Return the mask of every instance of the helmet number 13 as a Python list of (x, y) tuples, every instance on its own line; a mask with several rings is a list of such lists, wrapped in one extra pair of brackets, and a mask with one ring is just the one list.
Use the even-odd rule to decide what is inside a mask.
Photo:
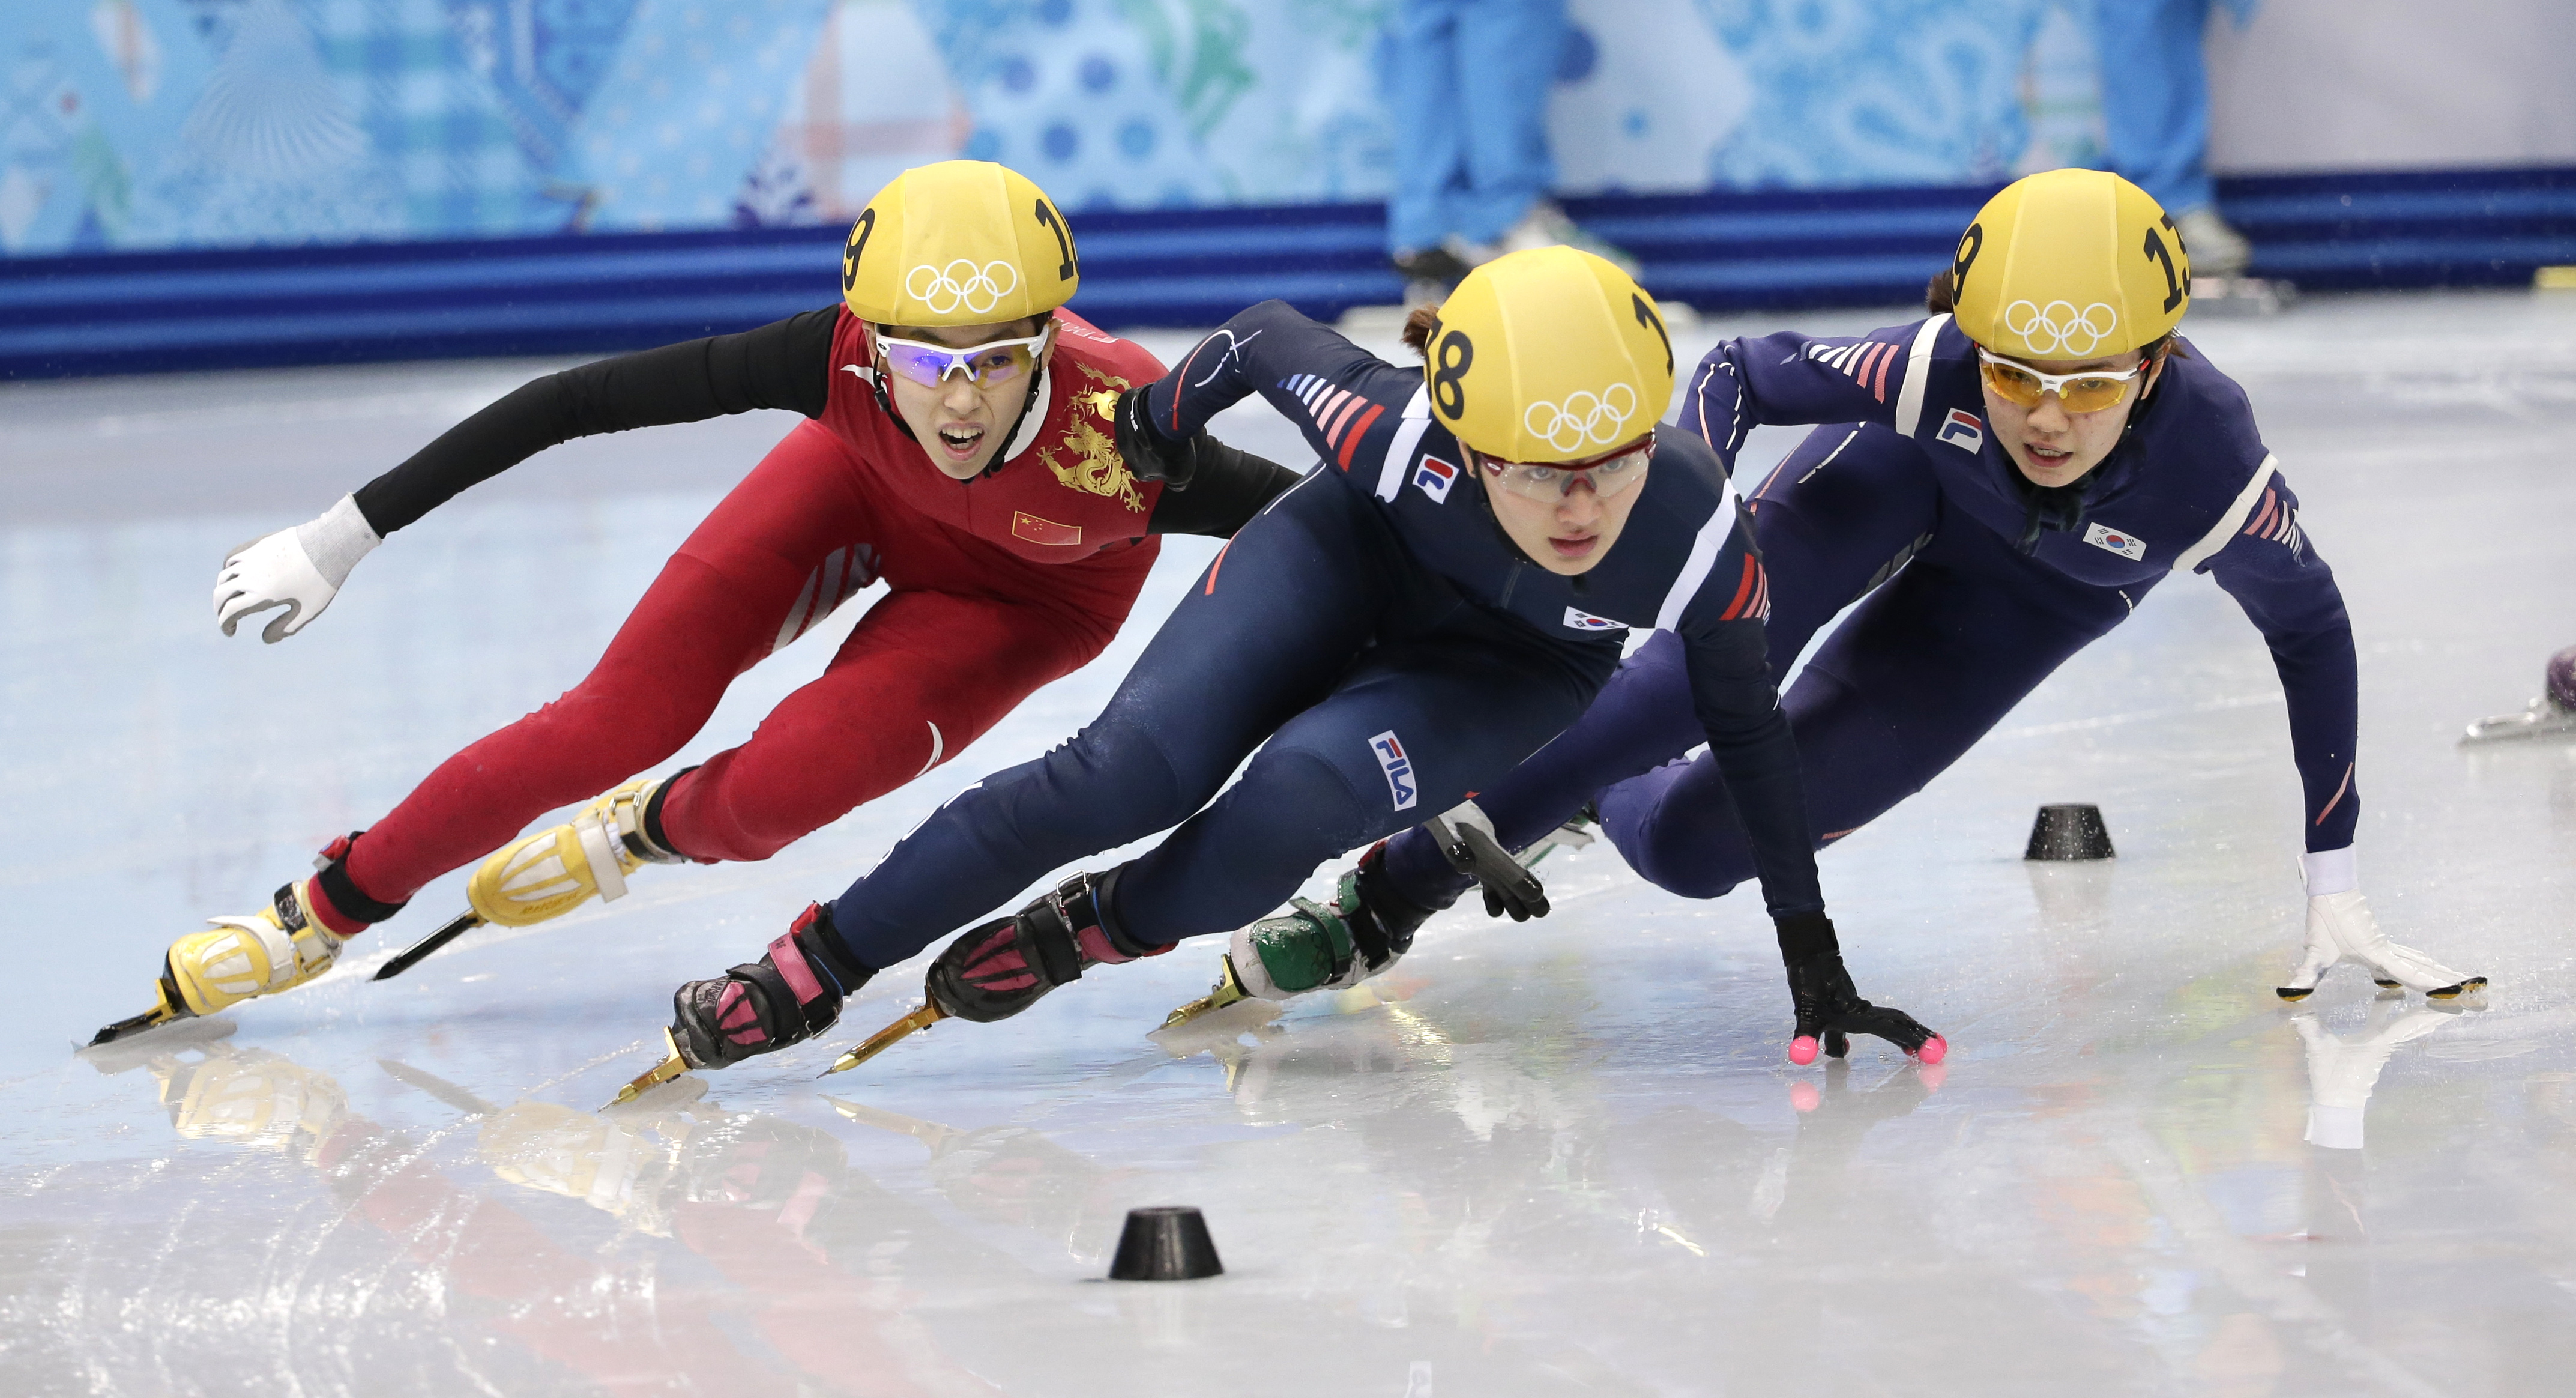
[(1062, 257), (1057, 273), (1060, 281), (1070, 281), (1076, 276), (1077, 262), (1068, 231), (1056, 212), (1047, 201), (1042, 198), (1035, 201), (1035, 216), (1037, 221), (1053, 233)]
[(2145, 233), (2144, 255), (2160, 264), (2167, 284), (2167, 293), (2162, 309), (2169, 313), (2182, 303), (2185, 293), (2170, 253), (2156, 228), (2150, 226)]

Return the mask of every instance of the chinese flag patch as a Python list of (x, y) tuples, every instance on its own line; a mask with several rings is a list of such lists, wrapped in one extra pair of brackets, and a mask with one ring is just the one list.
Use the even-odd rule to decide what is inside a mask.
[(1024, 511), (1015, 511), (1011, 531), (1014, 537), (1040, 545), (1063, 546), (1079, 545), (1082, 541), (1081, 527), (1057, 523)]

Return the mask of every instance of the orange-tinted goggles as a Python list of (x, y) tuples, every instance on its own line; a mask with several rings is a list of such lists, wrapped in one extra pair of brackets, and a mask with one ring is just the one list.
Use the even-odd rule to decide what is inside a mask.
[(2144, 360), (2124, 371), (2089, 370), (2067, 375), (2047, 375), (2018, 362), (1994, 356), (1980, 347), (1978, 351), (1984, 383), (1999, 397), (2022, 408), (2037, 408), (2045, 394), (2056, 392), (2065, 410), (2071, 413), (2097, 412), (2118, 404), (2130, 383), (2149, 368), (2151, 361)]

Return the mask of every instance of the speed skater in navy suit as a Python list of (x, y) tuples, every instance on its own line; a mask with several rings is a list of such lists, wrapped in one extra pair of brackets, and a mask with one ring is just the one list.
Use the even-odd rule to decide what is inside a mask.
[[(1378, 841), (1330, 903), (1294, 903), (1295, 955), (1254, 967), (1269, 994), (1364, 978), (1402, 954), (1427, 911), (1385, 894), (1383, 839), (1497, 781), (1582, 715), (1613, 671), (1629, 628), (1672, 633), (1686, 707), (1722, 772), (1777, 932), (1793, 1000), (1792, 1059), (1812, 1062), (1820, 1038), (1873, 1033), (1936, 1063), (1947, 1045), (1913, 1018), (1862, 999), (1844, 965), (1816, 874), (1795, 749), (1768, 672), (1761, 621), (1762, 563), (1715, 450), (1654, 420), (1674, 387), (1670, 341), (1651, 299), (1609, 262), (1568, 248), (1513, 253), (1477, 270), (1420, 333), (1421, 369), (1389, 365), (1276, 301), (1241, 313), (1118, 407), (1121, 450), (1147, 475), (1186, 480), (1193, 443), (1212, 414), (1256, 392), (1302, 427), (1321, 464), (1241, 530), (1194, 584), (1097, 719), (1044, 758), (991, 775), (946, 803), (833, 903), (813, 906), (760, 960), (677, 991), (672, 1037), (687, 1067), (723, 1066), (809, 1037), (831, 1024), (855, 985), (963, 927), (927, 973), (932, 1009), (972, 1021), (1009, 1017), (1093, 967), (1159, 954), (1186, 937), (1237, 931), (1278, 906), (1323, 862)], [(1075, 875), (1013, 915), (973, 924), (1052, 869), (1169, 828), (1158, 847), (1117, 867)], [(1508, 883), (1519, 869), (1489, 848), (1478, 853)]]
[[(1946, 770), (2062, 662), (2124, 621), (2166, 575), (2205, 571), (2239, 603), (2271, 650), (2285, 695), (2304, 801), (2306, 943), (2279, 996), (2303, 999), (2332, 965), (2349, 960), (2381, 982), (2448, 999), (2484, 983), (2385, 937), (2359, 890), (2353, 847), (2359, 812), (2357, 667), (2344, 601), (2279, 464), (2263, 445), (2244, 391), (2173, 332), (2188, 301), (2189, 263), (2171, 224), (2145, 194), (2114, 175), (2063, 169), (2016, 182), (1984, 207), (1932, 288), (1930, 318), (1852, 339), (1780, 334), (1720, 343), (1692, 375), (1681, 424), (1730, 461), (1754, 425), (1822, 423), (1770, 473), (1748, 501), (1770, 582), (1769, 657), (1783, 674), (1831, 618), (1859, 603), (1823, 641), (1783, 700), (1802, 761), (1813, 845), (1820, 849), (1864, 826)], [(1526, 847), (1588, 806), (1626, 860), (1651, 882), (1688, 898), (1718, 897), (1754, 868), (1719, 764), (1682, 757), (1695, 744), (1675, 638), (1657, 634), (1627, 661), (1583, 720), (1472, 806), (1505, 848)], [(1394, 889), (1416, 904), (1446, 906), (1466, 885), (1426, 830), (1395, 839), (1386, 858)]]

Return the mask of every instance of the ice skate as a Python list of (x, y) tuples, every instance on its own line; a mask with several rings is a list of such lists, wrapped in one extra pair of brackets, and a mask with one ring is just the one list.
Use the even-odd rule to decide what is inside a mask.
[(91, 1047), (113, 1042), (121, 1036), (178, 1019), (211, 1014), (251, 998), (279, 993), (318, 978), (330, 969), (348, 939), (325, 928), (313, 908), (310, 879), (281, 886), (269, 907), (250, 917), (214, 917), (209, 928), (180, 937), (169, 949), (157, 987), (158, 1004), (143, 1014), (106, 1026), (91, 1040)]
[(2450, 1000), (2488, 985), (2485, 976), (2465, 976), (2413, 949), (2391, 942), (2379, 928), (2363, 894), (2355, 889), (2310, 898), (2303, 958), (2286, 983), (2275, 988), (2282, 1001), (2300, 1002), (2312, 994), (2324, 973), (2347, 960), (2370, 971), (2380, 987), (2418, 990), (2433, 1000)]
[(1296, 899), (1289, 914), (1259, 921), (1233, 934), (1211, 994), (1174, 1010), (1158, 1028), (1172, 1028), (1250, 997), (1279, 1002), (1314, 990), (1347, 989), (1391, 969), (1412, 944), (1415, 933), (1432, 912), (1396, 894), (1385, 873), (1385, 841), (1378, 842), (1341, 878), (1331, 905)]
[(2468, 725), (2460, 741), (2462, 745), (2490, 743), (2515, 739), (2576, 736), (2576, 710), (2558, 704), (2554, 699), (2545, 696), (2533, 700), (2526, 711), (2482, 719)]
[(1014, 1015), (1093, 965), (1118, 964), (1167, 951), (1171, 946), (1137, 943), (1109, 920), (1103, 911), (1110, 875), (1076, 875), (1011, 918), (997, 920), (962, 935), (935, 960), (925, 979), (925, 1003), (838, 1057), (824, 1076), (852, 1069), (910, 1035), (951, 1017), (984, 1023)]
[(831, 1028), (848, 996), (864, 986), (875, 972), (848, 957), (831, 925), (828, 907), (811, 903), (785, 933), (773, 941), (758, 962), (733, 966), (722, 977), (686, 982), (673, 994), (674, 1021), (666, 1030), (666, 1053), (656, 1065), (621, 1089), (609, 1106), (631, 1102), (642, 1093), (694, 1069), (727, 1066), (804, 1041)]
[(2545, 666), (2543, 694), (2533, 699), (2524, 712), (2487, 718), (2468, 725), (2459, 743), (2466, 745), (2530, 738), (2549, 738), (2576, 735), (2576, 645), (2554, 653)]
[(1105, 911), (1118, 870), (1101, 875), (1077, 874), (1011, 917), (988, 923), (959, 936), (934, 960), (926, 978), (926, 998), (945, 1015), (976, 1022), (990, 1022), (1016, 1015), (1056, 988), (1077, 979), (1091, 966), (1121, 964), (1168, 951), (1173, 944), (1148, 944), (1130, 937)]
[(627, 894), (626, 878), (644, 865), (687, 862), (660, 839), (659, 802), (676, 778), (633, 780), (599, 797), (569, 821), (523, 837), (489, 856), (473, 875), (467, 891), (472, 910), (481, 920), (505, 926), (527, 926), (567, 913), (595, 894), (609, 902)]

